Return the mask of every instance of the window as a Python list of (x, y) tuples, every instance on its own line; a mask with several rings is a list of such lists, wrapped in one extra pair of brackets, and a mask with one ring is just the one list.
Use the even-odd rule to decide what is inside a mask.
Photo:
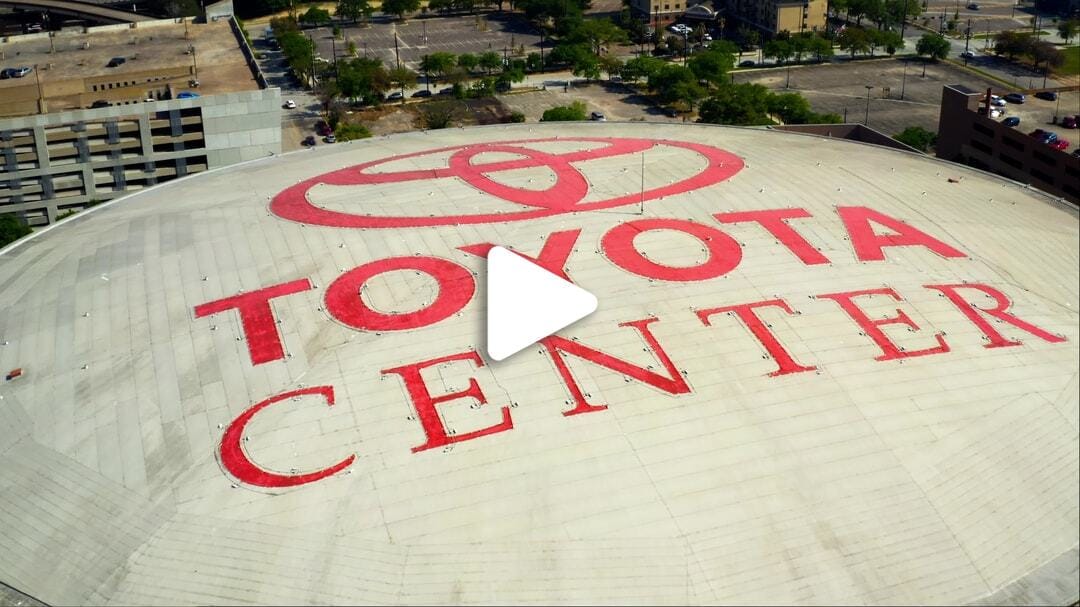
[(1036, 169), (1031, 169), (1031, 175), (1042, 181), (1051, 184), (1053, 184), (1055, 181), (1053, 177)]
[(1010, 137), (1003, 137), (1002, 140), (1003, 144), (1014, 149), (1019, 150), (1024, 150), (1024, 144)]
[(1007, 164), (1013, 167), (1018, 169), (1022, 168), (1022, 163), (1008, 155), (999, 152), (999, 158)]
[(1046, 165), (1052, 166), (1056, 166), (1058, 162), (1051, 157), (1039, 151), (1034, 151), (1033, 154), (1034, 158)]

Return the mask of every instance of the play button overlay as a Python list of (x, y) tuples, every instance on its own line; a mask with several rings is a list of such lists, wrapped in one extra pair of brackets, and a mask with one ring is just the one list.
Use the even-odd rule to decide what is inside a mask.
[(492, 360), (500, 361), (595, 311), (599, 302), (594, 295), (503, 247), (493, 247), (488, 254), (487, 297), (487, 353)]

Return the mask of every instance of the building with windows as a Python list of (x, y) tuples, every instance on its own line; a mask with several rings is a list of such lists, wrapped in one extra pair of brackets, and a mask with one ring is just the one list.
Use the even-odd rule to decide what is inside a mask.
[(769, 38), (785, 31), (794, 34), (802, 32), (812, 32), (826, 29), (827, 0), (728, 0), (726, 8), (729, 16), (761, 31)]
[(1057, 150), (1018, 130), (979, 112), (990, 104), (989, 91), (979, 92), (959, 84), (946, 86), (943, 90), (936, 148), (938, 157), (963, 163), (999, 174), (1020, 182), (1030, 184), (1042, 190), (1080, 204), (1080, 158), (1063, 151)]
[(177, 177), (280, 152), (280, 89), (268, 88), (234, 20), (227, 16), (208, 23), (160, 20), (2, 38), (0, 45), (7, 66), (27, 66), (31, 70), (22, 77), (0, 80), (0, 214), (14, 213), (32, 227), (50, 224), (63, 214)]
[(647, 16), (651, 24), (658, 30), (682, 17), (691, 8), (697, 5), (705, 5), (709, 0), (630, 0), (631, 9), (644, 20)]

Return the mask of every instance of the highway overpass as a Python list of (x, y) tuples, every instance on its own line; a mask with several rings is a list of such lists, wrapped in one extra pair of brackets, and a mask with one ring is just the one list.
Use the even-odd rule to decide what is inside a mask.
[(9, 6), (26, 10), (37, 10), (88, 18), (108, 23), (118, 23), (146, 21), (156, 19), (148, 15), (141, 15), (132, 12), (110, 8), (92, 3), (73, 0), (0, 0), (0, 5)]

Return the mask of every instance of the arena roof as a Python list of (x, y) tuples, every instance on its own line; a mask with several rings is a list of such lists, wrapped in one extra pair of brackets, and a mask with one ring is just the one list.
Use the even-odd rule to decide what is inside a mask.
[[(1018, 184), (918, 155), (806, 135), (690, 125), (588, 123), (450, 129), (327, 146), (182, 178), (87, 211), (0, 252), (0, 426), (0, 580), (48, 603), (786, 603), (953, 604), (978, 601), (1066, 604), (1077, 599), (1080, 290), (1077, 211)], [(598, 295), (599, 311), (538, 345), (495, 364), (484, 356), (484, 256), (490, 244), (508, 246)]]

